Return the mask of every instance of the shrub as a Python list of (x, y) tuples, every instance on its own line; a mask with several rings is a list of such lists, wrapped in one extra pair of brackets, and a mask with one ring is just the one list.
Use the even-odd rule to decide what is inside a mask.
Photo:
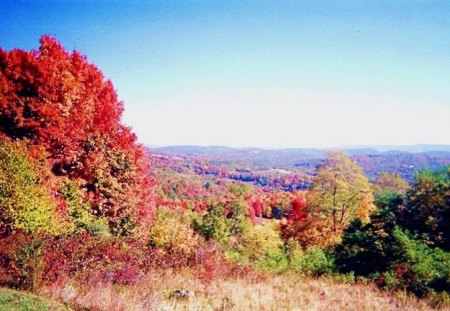
[(230, 234), (230, 221), (226, 218), (224, 209), (221, 205), (217, 204), (213, 204), (209, 206), (207, 213), (203, 215), (201, 222), (197, 221), (194, 222), (194, 225), (197, 231), (207, 240), (215, 240), (221, 244), (225, 244), (229, 240)]
[(198, 278), (203, 282), (207, 284), (211, 282), (216, 279), (222, 279), (228, 277), (232, 274), (235, 269), (236, 264), (228, 260), (224, 257), (224, 253), (220, 246), (214, 241), (210, 240), (200, 246), (196, 253), (196, 257), (195, 264)]
[(283, 241), (280, 236), (277, 223), (272, 222), (266, 222), (261, 225), (257, 225), (249, 229), (246, 234), (242, 236), (238, 250), (241, 255), (248, 258), (250, 262), (255, 262), (259, 267), (270, 269), (282, 269), (287, 263), (287, 259), (283, 250)]
[(25, 234), (24, 232), (17, 231), (0, 240), (0, 285), (18, 289), (32, 289), (37, 285), (41, 278), (43, 269), (42, 263), (43, 245), (43, 240), (35, 237), (29, 234)]
[(229, 217), (230, 221), (230, 230), (231, 234), (235, 236), (240, 235), (244, 235), (252, 226), (251, 221), (247, 217), (248, 206), (244, 199), (239, 198), (234, 201), (232, 201), (229, 207), (230, 209)]
[(14, 145), (0, 140), (0, 234), (7, 234), (14, 230), (23, 230), (27, 232), (41, 232), (55, 234), (60, 230), (54, 204), (52, 204), (49, 194), (44, 187), (39, 184), (39, 179), (36, 173), (35, 168), (30, 162), (24, 151), (19, 149)]
[(353, 272), (358, 276), (367, 276), (373, 273), (385, 270), (390, 266), (391, 262), (397, 258), (397, 242), (393, 234), (396, 225), (395, 216), (387, 209), (382, 209), (371, 215), (371, 222), (367, 224), (363, 224), (359, 219), (352, 221), (343, 234), (341, 243), (335, 247), (335, 263), (339, 271), (344, 273)]
[(301, 246), (299, 241), (298, 241), (294, 238), (289, 238), (285, 243), (285, 249), (286, 255), (290, 265), (292, 266), (292, 264), (296, 262), (302, 255), (303, 254), (303, 250)]
[(148, 243), (152, 250), (156, 260), (161, 262), (159, 264), (172, 266), (183, 265), (187, 264), (194, 259), (195, 251), (200, 245), (202, 241), (201, 237), (192, 229), (192, 222), (187, 212), (183, 212), (170, 209), (166, 207), (160, 207), (157, 212), (156, 218), (149, 232)]
[(79, 233), (85, 231), (95, 235), (109, 236), (109, 231), (107, 219), (103, 218), (97, 218), (90, 213), (90, 208), (88, 204), (82, 200), (79, 189), (73, 182), (69, 182), (62, 188), (61, 192), (67, 203), (70, 222), (68, 225), (67, 232)]
[(403, 264), (396, 265), (397, 271), (397, 276), (401, 282), (401, 286), (416, 293), (420, 296), (428, 293), (432, 289), (436, 291), (450, 291), (450, 253), (438, 248), (432, 248), (421, 242), (412, 238), (398, 228), (394, 232), (394, 236), (399, 243)]
[(291, 258), (291, 266), (297, 271), (305, 275), (312, 276), (319, 276), (328, 273), (332, 272), (333, 268), (333, 262), (327, 255), (324, 250), (316, 246), (312, 246), (307, 249), (297, 254), (296, 258)]
[(386, 271), (388, 272), (384, 272), (381, 277), (380, 280), (382, 280), (383, 284), (384, 287), (389, 290), (396, 290), (400, 288), (401, 286), (401, 282), (397, 277), (396, 273), (392, 271)]
[(91, 285), (99, 283), (106, 283), (127, 284), (136, 283), (147, 268), (145, 250), (136, 242), (132, 240), (126, 240), (112, 236), (108, 237), (94, 236), (86, 232), (80, 234), (55, 237), (48, 240), (43, 251), (43, 265), (42, 282), (46, 284), (51, 284), (62, 278), (66, 278), (75, 279), (83, 283)]

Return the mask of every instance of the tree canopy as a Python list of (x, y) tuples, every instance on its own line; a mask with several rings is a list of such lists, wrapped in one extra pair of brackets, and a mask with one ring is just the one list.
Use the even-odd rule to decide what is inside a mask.
[[(44, 162), (49, 168), (49, 175), (53, 180), (53, 193), (58, 193), (64, 182), (56, 182), (67, 178), (76, 182), (80, 189), (84, 201), (88, 203), (90, 212), (97, 217), (107, 217), (112, 232), (116, 234), (128, 234), (140, 223), (146, 222), (151, 214), (152, 198), (151, 190), (153, 182), (147, 174), (149, 169), (144, 150), (136, 141), (136, 136), (130, 129), (121, 123), (123, 103), (119, 101), (111, 81), (105, 79), (100, 70), (87, 61), (86, 57), (77, 52), (68, 53), (55, 38), (48, 36), (42, 36), (38, 50), (26, 51), (15, 49), (10, 51), (0, 50), (0, 138), (4, 140), (19, 140), (25, 142), (31, 156)], [(62, 195), (58, 199), (64, 202)]]
[(407, 193), (406, 204), (406, 208), (404, 212), (404, 225), (411, 231), (421, 234), (424, 239), (437, 246), (450, 250), (450, 165), (442, 170), (437, 172), (426, 170), (417, 173), (413, 187)]
[(373, 207), (373, 195), (369, 181), (362, 171), (362, 169), (341, 151), (330, 151), (326, 162), (319, 167), (314, 181), (312, 187), (308, 193), (307, 198), (309, 213), (316, 215), (323, 219), (324, 226), (334, 235), (339, 235), (352, 219), (359, 218), (366, 221)]
[(375, 182), (375, 187), (376, 193), (379, 193), (385, 191), (397, 193), (403, 195), (410, 186), (406, 181), (401, 178), (401, 176), (396, 173), (386, 172), (382, 172), (377, 178)]

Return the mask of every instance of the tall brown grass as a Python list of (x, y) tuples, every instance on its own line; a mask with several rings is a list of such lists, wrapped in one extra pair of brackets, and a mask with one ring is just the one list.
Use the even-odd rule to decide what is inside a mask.
[[(165, 270), (154, 272), (143, 279), (139, 284), (124, 286), (105, 284), (99, 284), (95, 286), (85, 287), (72, 281), (60, 281), (50, 286), (44, 287), (39, 290), (40, 294), (63, 302), (78, 310), (106, 310), (110, 311), (135, 310), (311, 310), (356, 310), (360, 311), (369, 310), (431, 310), (425, 301), (421, 301), (412, 296), (404, 294), (384, 292), (369, 284), (348, 284), (330, 279), (312, 279), (293, 274), (288, 274), (266, 277), (246, 277), (215, 279), (206, 283), (196, 276), (195, 270)], [(172, 294), (179, 289), (189, 290), (194, 293), (196, 297), (186, 298), (180, 298)]]

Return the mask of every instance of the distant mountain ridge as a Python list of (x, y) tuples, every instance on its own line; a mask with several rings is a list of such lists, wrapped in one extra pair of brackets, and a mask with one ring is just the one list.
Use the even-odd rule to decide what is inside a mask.
[(450, 145), (446, 145), (420, 144), (415, 145), (409, 145), (405, 146), (389, 145), (345, 146), (334, 148), (283, 148), (271, 149), (255, 147), (232, 147), (215, 145), (209, 146), (185, 145), (180, 145), (157, 147), (150, 147), (150, 149), (160, 152), (178, 153), (190, 155), (219, 155), (255, 152), (265, 152), (270, 153), (274, 152), (281, 153), (294, 153), (305, 154), (326, 155), (328, 150), (337, 149), (341, 149), (350, 155), (362, 154), (401, 153), (450, 153)]
[[(155, 148), (149, 148), (151, 153), (174, 155), (180, 155), (190, 157), (199, 157), (206, 159), (212, 163), (248, 167), (255, 169), (274, 169), (301, 170), (308, 174), (314, 174), (317, 166), (321, 164), (326, 158), (328, 150), (333, 149), (295, 148), (274, 149), (252, 148), (235, 148), (223, 146), (199, 146), (188, 145), (184, 146), (171, 146)], [(408, 181), (412, 181), (416, 171), (426, 169), (437, 170), (450, 164), (450, 145), (415, 145), (413, 146), (364, 146), (356, 148), (342, 148), (352, 159), (362, 166), (368, 177), (373, 180), (382, 172), (396, 172)]]
[(342, 146), (342, 149), (346, 150), (351, 149), (372, 149), (381, 152), (399, 151), (403, 152), (418, 153), (433, 152), (437, 151), (446, 152), (450, 152), (450, 145), (440, 144), (416, 144), (414, 145), (407, 145), (403, 146), (395, 145), (378, 145), (356, 146)]

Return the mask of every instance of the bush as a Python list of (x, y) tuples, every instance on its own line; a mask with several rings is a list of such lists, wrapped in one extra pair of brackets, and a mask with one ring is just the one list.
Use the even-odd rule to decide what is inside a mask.
[(383, 284), (384, 287), (389, 290), (396, 290), (400, 288), (401, 288), (401, 281), (397, 278), (396, 273), (395, 273), (392, 271), (386, 271), (388, 272), (384, 272), (379, 279), (380, 280), (382, 280)]
[(42, 259), (43, 251), (43, 240), (22, 232), (17, 231), (6, 237), (0, 240), (0, 285), (18, 289), (24, 289), (29, 290), (34, 288), (40, 281), (43, 271), (43, 263)]
[(13, 145), (0, 140), (0, 235), (5, 235), (10, 233), (15, 230), (22, 230), (28, 232), (42, 232), (52, 234), (57, 234), (60, 230), (56, 213), (56, 209), (50, 198), (49, 194), (44, 187), (39, 184), (39, 180), (34, 167), (29, 160), (24, 152)]
[(68, 225), (67, 232), (82, 233), (80, 232), (87, 231), (92, 234), (96, 235), (109, 236), (108, 220), (104, 218), (97, 218), (91, 214), (89, 205), (82, 200), (79, 189), (73, 182), (69, 182), (63, 188), (61, 192), (67, 203), (70, 221)]
[(214, 280), (221, 279), (225, 279), (231, 277), (245, 276), (247, 278), (253, 274), (253, 271), (250, 266), (228, 260), (225, 258), (223, 250), (215, 241), (208, 241), (200, 246), (200, 247), (197, 251), (194, 270), (196, 275), (203, 283), (208, 284)]
[(74, 279), (86, 284), (93, 285), (99, 283), (132, 284), (137, 282), (143, 274), (148, 268), (145, 250), (138, 242), (131, 240), (126, 240), (112, 236), (107, 238), (106, 237), (94, 236), (86, 232), (80, 234), (56, 237), (49, 239), (46, 243), (43, 253), (43, 265), (42, 282), (45, 284), (51, 284), (62, 278)]
[(331, 273), (333, 269), (333, 262), (327, 255), (324, 250), (316, 246), (312, 246), (307, 249), (297, 254), (296, 257), (291, 259), (291, 267), (297, 271), (305, 275), (312, 276), (319, 276), (327, 273)]
[(236, 236), (241, 235), (245, 235), (248, 230), (252, 227), (252, 223), (247, 217), (247, 212), (248, 208), (247, 204), (244, 199), (240, 198), (238, 200), (232, 201), (229, 208), (230, 208), (229, 218), (230, 222), (230, 231), (232, 235)]
[(387, 209), (382, 209), (371, 215), (371, 222), (367, 224), (363, 224), (360, 220), (356, 219), (346, 228), (343, 234), (341, 243), (335, 247), (335, 262), (336, 266), (340, 272), (345, 273), (353, 272), (358, 276), (365, 276), (388, 269), (392, 261), (396, 260), (398, 255), (397, 242), (393, 234), (396, 224), (395, 215)]
[(445, 291), (450, 292), (450, 253), (438, 248), (432, 248), (421, 242), (413, 239), (404, 232), (397, 228), (394, 232), (394, 236), (399, 243), (402, 256), (402, 263), (395, 265), (397, 278), (399, 278), (402, 287), (408, 290), (412, 291), (421, 296), (433, 290), (440, 292)]
[(249, 229), (240, 241), (238, 248), (240, 255), (246, 257), (251, 262), (255, 262), (259, 267), (267, 269), (275, 269), (279, 270), (284, 268), (287, 264), (287, 259), (283, 250), (283, 241), (280, 236), (277, 223), (271, 222), (267, 222), (260, 225), (254, 226)]
[(149, 234), (148, 243), (152, 250), (154, 257), (160, 264), (172, 266), (185, 265), (192, 261), (195, 256), (197, 248), (201, 245), (202, 239), (192, 228), (192, 222), (188, 212), (175, 211), (166, 207), (160, 207), (157, 212), (156, 218), (150, 230)]
[[(422, 296), (433, 291), (450, 291), (450, 253), (438, 248), (432, 248), (420, 241), (413, 238), (397, 226), (392, 227), (388, 220), (380, 227), (375, 226), (378, 221), (363, 226), (360, 222), (355, 222), (345, 231), (342, 243), (335, 248), (335, 264), (338, 271), (346, 273), (351, 272), (359, 276), (368, 276), (376, 279), (377, 284), (390, 290), (398, 289), (412, 291), (418, 296)], [(383, 220), (386, 216), (378, 218), (374, 215), (372, 219)], [(375, 215), (383, 215), (383, 210)], [(387, 225), (390, 230), (385, 230)]]
[(194, 221), (194, 225), (197, 231), (207, 240), (214, 240), (221, 244), (226, 244), (229, 239), (230, 235), (230, 221), (226, 218), (224, 209), (221, 205), (217, 204), (212, 204), (208, 209), (207, 213), (203, 215), (201, 222), (197, 221)]

